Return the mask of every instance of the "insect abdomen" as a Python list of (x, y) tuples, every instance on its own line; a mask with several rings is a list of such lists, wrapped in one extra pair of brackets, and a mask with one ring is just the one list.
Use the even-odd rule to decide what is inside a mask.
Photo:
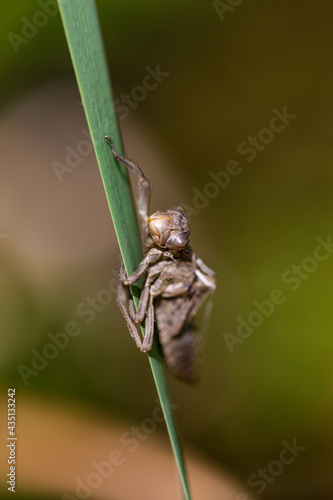
[(160, 343), (167, 367), (172, 374), (181, 380), (189, 384), (192, 384), (198, 381), (198, 341), (194, 327), (190, 322), (182, 329), (180, 333), (174, 336), (165, 335), (162, 330), (159, 334)]

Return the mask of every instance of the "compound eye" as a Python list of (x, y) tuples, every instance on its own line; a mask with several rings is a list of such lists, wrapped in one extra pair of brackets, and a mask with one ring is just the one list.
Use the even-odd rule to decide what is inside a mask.
[(183, 232), (172, 232), (169, 237), (166, 243), (166, 247), (172, 250), (181, 250), (187, 246), (190, 237), (190, 233), (189, 231), (185, 231)]

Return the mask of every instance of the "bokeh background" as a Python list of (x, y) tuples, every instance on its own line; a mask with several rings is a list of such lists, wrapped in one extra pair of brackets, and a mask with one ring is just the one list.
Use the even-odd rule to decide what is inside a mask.
[[(332, 454), (333, 380), (332, 358), (333, 286), (333, 257), (329, 245), (325, 261), (313, 257), (319, 238), (329, 243), (332, 232), (333, 140), (332, 2), (301, 1), (198, 2), (97, 1), (115, 97), (119, 107), (130, 95), (130, 103), (118, 111), (126, 152), (140, 163), (153, 185), (152, 211), (184, 203), (195, 211), (190, 217), (193, 248), (219, 276), (209, 327), (204, 329), (204, 355), (200, 387), (190, 389), (170, 379), (170, 395), (188, 459), (194, 499), (219, 499), (324, 500), (333, 498)], [(7, 388), (16, 387), (17, 401), (18, 465), (16, 498), (75, 498), (76, 478), (84, 480), (93, 469), (92, 461), (103, 462), (112, 450), (120, 449), (127, 461), (84, 498), (177, 498), (177, 485), (173, 461), (162, 423), (146, 429), (158, 403), (147, 359), (135, 347), (115, 302), (114, 285), (119, 253), (94, 154), (86, 141), (86, 124), (59, 15), (51, 10), (44, 26), (31, 28), (29, 22), (44, 24), (38, 14), (47, 3), (23, 0), (1, 5), (1, 179), (0, 188), (1, 212), (1, 433), (6, 434)], [(22, 377), (22, 365), (31, 369), (33, 356), (51, 342), (49, 337), (63, 331), (74, 320), (81, 332), (35, 373)], [(231, 160), (238, 161), (238, 172), (225, 187), (208, 187), (212, 171), (222, 176)], [(148, 67), (165, 73), (158, 85), (138, 99)], [(284, 300), (260, 320), (256, 304), (268, 299), (277, 288)], [(134, 453), (120, 438), (134, 426), (146, 428)], [(286, 443), (296, 443), (303, 450), (296, 452), (294, 462), (280, 466), (279, 456)], [(274, 110), (291, 114), (281, 131), (269, 130)], [(240, 320), (250, 321), (259, 323), (241, 337), (236, 333)], [(90, 301), (97, 307), (90, 323), (81, 313)], [(2, 477), (8, 472), (4, 439), (0, 451)], [(258, 484), (258, 469), (267, 469), (269, 479)], [(254, 153), (244, 152), (257, 137)], [(11, 498), (4, 486), (0, 498)], [(58, 164), (68, 167), (59, 177)]]

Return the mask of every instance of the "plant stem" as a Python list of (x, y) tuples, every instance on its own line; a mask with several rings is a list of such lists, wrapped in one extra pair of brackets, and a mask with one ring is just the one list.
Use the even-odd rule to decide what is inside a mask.
[[(62, 20), (83, 105), (109, 206), (120, 249), (127, 273), (131, 274), (137, 267), (142, 257), (142, 251), (133, 199), (126, 169), (115, 161), (104, 138), (105, 134), (111, 136), (116, 148), (119, 153), (123, 152), (120, 133), (109, 80), (106, 59), (94, 0), (58, 0)], [(186, 477), (184, 463), (171, 409), (162, 362), (157, 343), (155, 340), (149, 355), (149, 361), (163, 412), (173, 450), (179, 470), (185, 500), (191, 500)]]

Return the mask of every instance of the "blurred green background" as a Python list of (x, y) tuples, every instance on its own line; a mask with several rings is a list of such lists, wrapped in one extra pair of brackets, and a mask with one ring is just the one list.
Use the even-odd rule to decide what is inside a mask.
[[(199, 2), (101, 1), (97, 2), (113, 87), (118, 106), (126, 152), (140, 163), (152, 183), (152, 211), (184, 203), (191, 211), (192, 247), (217, 274), (218, 282), (209, 329), (204, 332), (204, 352), (201, 385), (193, 390), (170, 379), (171, 399), (180, 405), (176, 415), (184, 442), (230, 472), (261, 498), (276, 500), (325, 500), (333, 497), (332, 459), (333, 373), (332, 367), (333, 255), (324, 249), (325, 261), (313, 257), (319, 238), (326, 241), (332, 233), (333, 139), (332, 2), (292, 2)], [(1, 276), (3, 295), (1, 311), (1, 366), (2, 394), (12, 385), (26, 401), (49, 400), (133, 422), (151, 415), (156, 396), (147, 360), (137, 351), (117, 307), (113, 292), (103, 293), (111, 279), (112, 291), (119, 257), (118, 250), (94, 155), (87, 146), (86, 123), (76, 86), (59, 14), (48, 14), (43, 27), (27, 28), (28, 22), (43, 23), (41, 3), (23, 0), (1, 6), (2, 43), (0, 48), (1, 80)], [(32, 348), (40, 353), (50, 341), (48, 334), (62, 332), (69, 321), (75, 321), (82, 331), (37, 374), (27, 376), (25, 385), (17, 366), (31, 367)], [(260, 490), (249, 483), (249, 477), (279, 458), (284, 443), (295, 441), (306, 449)], [(284, 299), (264, 318), (252, 313), (279, 288)], [(221, 177), (234, 159), (239, 167), (227, 186), (212, 186), (212, 171)], [(141, 91), (147, 73), (159, 68), (163, 74), (155, 88)], [(240, 319), (259, 322), (246, 338), (236, 337)], [(97, 309), (89, 322), (81, 313), (94, 298)], [(271, 121), (283, 109), (293, 117)], [(59, 163), (67, 167), (59, 177)]]

